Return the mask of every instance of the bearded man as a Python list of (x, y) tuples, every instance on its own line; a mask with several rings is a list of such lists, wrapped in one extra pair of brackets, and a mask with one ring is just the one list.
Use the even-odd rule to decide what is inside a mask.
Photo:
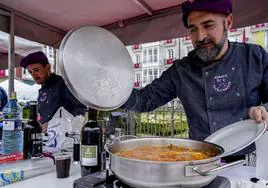
[[(185, 110), (189, 127), (189, 138), (197, 140), (203, 140), (211, 134), (220, 129), (232, 123), (249, 118), (253, 119), (257, 122), (268, 121), (268, 55), (263, 48), (257, 45), (233, 42), (229, 42), (227, 36), (227, 32), (232, 26), (233, 20), (231, 0), (197, 0), (193, 1), (187, 1), (182, 4), (182, 20), (189, 33), (194, 49), (187, 56), (180, 60), (175, 60), (172, 66), (168, 69), (158, 78), (141, 90), (133, 89), (132, 93), (129, 99), (121, 108), (142, 112), (151, 111), (177, 97), (181, 100)], [(254, 144), (231, 156), (226, 158), (227, 162), (244, 159), (245, 155), (255, 150)]]

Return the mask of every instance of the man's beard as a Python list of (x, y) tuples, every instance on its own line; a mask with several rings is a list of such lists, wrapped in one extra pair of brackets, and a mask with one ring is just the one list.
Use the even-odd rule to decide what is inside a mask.
[[(209, 62), (215, 60), (215, 59), (221, 51), (227, 38), (227, 30), (224, 26), (224, 31), (223, 36), (219, 43), (218, 44), (213, 41), (212, 39), (208, 38), (206, 38), (202, 41), (198, 41), (195, 50), (198, 57), (205, 62)], [(205, 44), (209, 44), (213, 46), (210, 48), (202, 47), (202, 45), (207, 45)]]

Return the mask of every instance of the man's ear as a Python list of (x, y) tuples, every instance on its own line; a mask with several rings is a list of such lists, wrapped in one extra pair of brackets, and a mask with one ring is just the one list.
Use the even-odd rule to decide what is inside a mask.
[(46, 67), (48, 70), (51, 70), (51, 65), (49, 64), (47, 64)]
[(229, 14), (226, 19), (226, 26), (228, 29), (229, 31), (232, 27), (233, 23), (233, 15), (231, 14)]

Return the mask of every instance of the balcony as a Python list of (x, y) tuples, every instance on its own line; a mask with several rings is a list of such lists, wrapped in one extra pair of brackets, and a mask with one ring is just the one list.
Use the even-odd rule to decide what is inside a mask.
[(259, 24), (252, 26), (251, 27), (251, 32), (255, 32), (267, 30), (268, 28), (268, 23), (262, 23), (264, 24)]
[(135, 69), (137, 69), (141, 68), (141, 63), (135, 63), (134, 66)]
[(187, 36), (182, 39), (182, 40), (184, 44), (187, 44), (192, 43), (190, 36)]
[(237, 29), (233, 28), (235, 29), (230, 29), (228, 33), (230, 35), (228, 36), (233, 36), (242, 34), (242, 29)]
[(164, 59), (164, 65), (167, 66), (172, 65), (173, 64), (173, 60), (175, 59), (171, 58), (168, 58), (170, 59)]
[(6, 78), (6, 74), (5, 70), (0, 70), (0, 78)]
[(135, 52), (141, 52), (141, 45), (139, 44), (135, 44), (133, 45), (132, 46), (132, 51)]
[(166, 39), (168, 40), (164, 40), (164, 46), (175, 46), (176, 44), (176, 39)]
[(138, 88), (141, 87), (141, 82), (134, 82), (134, 88)]

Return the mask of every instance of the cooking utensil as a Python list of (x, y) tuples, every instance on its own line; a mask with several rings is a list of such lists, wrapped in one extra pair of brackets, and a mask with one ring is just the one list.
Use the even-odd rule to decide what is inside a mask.
[(110, 32), (102, 28), (94, 26), (85, 26), (83, 27), (75, 28), (67, 33), (60, 46), (59, 53), (59, 63), (62, 76), (68, 88), (77, 99), (84, 104), (92, 108), (99, 110), (111, 110), (120, 107), (129, 97), (133, 87), (134, 79), (134, 72), (132, 60), (127, 50), (122, 42), (114, 35)]
[(224, 154), (222, 157), (230, 155), (235, 153), (245, 148), (256, 141), (257, 140), (265, 133), (266, 129), (266, 123), (264, 122), (257, 124), (254, 120), (248, 119), (250, 120), (245, 120), (234, 123), (227, 126), (217, 131), (205, 139), (205, 141), (213, 143), (218, 145), (224, 148)]
[[(227, 164), (220, 164), (220, 158), (243, 149), (260, 137), (266, 129), (266, 124), (262, 123), (258, 124), (251, 120), (246, 120), (228, 126), (212, 134), (208, 139), (210, 142), (204, 141), (198, 141), (186, 139), (166, 138), (143, 138), (120, 141), (120, 139), (110, 145), (106, 145), (105, 149), (110, 155), (110, 168), (114, 174), (122, 181), (134, 187), (173, 187), (177, 186), (190, 187), (201, 187), (210, 183), (216, 176), (219, 171), (238, 165), (244, 164), (244, 160), (234, 162)], [(201, 150), (218, 154), (217, 155), (208, 159), (192, 161), (166, 162), (140, 160), (130, 159), (116, 155), (116, 153), (122, 150), (129, 150), (144, 146), (167, 146), (171, 144), (184, 147), (189, 147), (195, 150)], [(226, 150), (212, 141), (225, 143), (224, 146), (228, 146)], [(232, 137), (239, 137), (240, 139), (236, 144), (236, 138)], [(228, 141), (234, 146), (230, 147)]]
[[(186, 139), (166, 138), (140, 138), (121, 141), (116, 141), (108, 147), (106, 145), (106, 151), (110, 153), (110, 168), (114, 174), (122, 181), (131, 186), (136, 187), (172, 187), (176, 186), (191, 187), (201, 187), (210, 183), (216, 176), (216, 168), (218, 168), (220, 164), (220, 157), (223, 153), (224, 149), (214, 144), (210, 143)], [(150, 161), (130, 159), (116, 155), (118, 151), (134, 149), (138, 147), (149, 146), (167, 146), (171, 144), (185, 147), (189, 147), (195, 150), (209, 151), (218, 154), (214, 157), (207, 159), (195, 161), (162, 162), (156, 161)], [(212, 168), (215, 172), (211, 171)], [(225, 168), (224, 166), (219, 168)]]

